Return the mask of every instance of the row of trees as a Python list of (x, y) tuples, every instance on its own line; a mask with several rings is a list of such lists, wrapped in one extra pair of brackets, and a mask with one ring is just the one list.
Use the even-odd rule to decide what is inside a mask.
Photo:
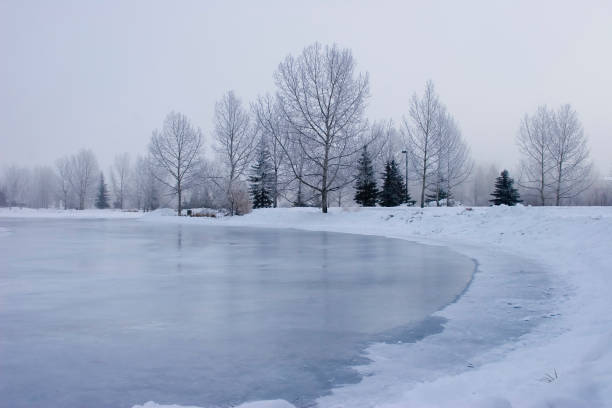
[[(248, 111), (231, 90), (215, 106), (215, 144), (218, 162), (207, 166), (199, 160), (202, 143), (201, 132), (193, 127), (183, 115), (174, 112), (168, 116), (161, 131), (156, 131), (151, 139), (150, 152), (158, 169), (159, 180), (176, 193), (179, 211), (182, 207), (182, 190), (197, 173), (201, 184), (212, 183), (225, 194), (226, 204), (232, 214), (238, 211), (238, 206), (245, 196), (245, 177), (252, 162), (256, 158), (251, 177), (251, 193), (255, 206), (270, 205), (277, 206), (281, 196), (293, 187), (293, 202), (300, 205), (306, 202), (316, 202), (326, 213), (330, 202), (330, 195), (335, 193), (341, 203), (342, 191), (356, 181), (359, 151), (369, 147), (376, 159), (382, 156), (396, 133), (379, 124), (370, 125), (363, 115), (370, 90), (368, 75), (356, 72), (356, 64), (350, 50), (316, 44), (308, 47), (297, 57), (288, 55), (275, 72), (276, 96), (260, 96)], [(433, 83), (428, 81), (423, 97), (413, 96), (408, 115), (403, 119), (401, 132), (406, 142), (411, 166), (420, 184), (420, 204), (424, 205), (426, 191), (434, 191), (438, 204), (443, 190), (450, 197), (452, 189), (466, 180), (472, 167), (469, 151), (453, 118), (436, 95)], [(391, 163), (394, 158), (386, 157), (385, 162)], [(269, 191), (269, 200), (261, 195)]]
[[(370, 95), (368, 74), (356, 71), (356, 63), (350, 50), (316, 43), (304, 49), (299, 56), (286, 56), (274, 73), (275, 93), (258, 97), (250, 106), (244, 105), (233, 91), (227, 92), (215, 105), (214, 130), (209, 138), (182, 113), (170, 112), (159, 129), (153, 131), (147, 154), (132, 163), (128, 154), (117, 155), (109, 174), (113, 207), (151, 209), (161, 205), (176, 205), (179, 215), (184, 207), (224, 207), (232, 214), (247, 212), (251, 204), (255, 207), (286, 205), (317, 205), (324, 213), (334, 201), (338, 206), (350, 200), (363, 205), (397, 205), (403, 203), (450, 205), (457, 199), (483, 205), (489, 201), (491, 174), (499, 175), (499, 169), (476, 168), (456, 120), (441, 101), (432, 82), (427, 82), (423, 94), (413, 94), (398, 128), (390, 121), (369, 123), (365, 117), (365, 108)], [(591, 170), (584, 134), (576, 113), (568, 104), (555, 111), (542, 107), (533, 115), (523, 118), (518, 141), (523, 156), (518, 184), (525, 192), (525, 200), (543, 205), (571, 200), (589, 186)], [(95, 156), (90, 150), (83, 151), (57, 160), (55, 168), (41, 167), (29, 173), (14, 166), (6, 171), (0, 194), (6, 201), (44, 207), (53, 205), (53, 197), (65, 208), (85, 208), (92, 205), (100, 172)], [(28, 173), (30, 184), (20, 181)], [(411, 199), (410, 191), (414, 191), (416, 200)], [(400, 162), (406, 167), (403, 176)]]
[[(5, 169), (0, 186), (0, 205), (45, 208), (55, 207), (62, 208), (84, 209), (98, 204), (101, 185), (105, 185), (104, 178), (96, 157), (92, 151), (84, 149), (76, 153), (57, 159), (54, 167), (42, 166), (31, 169), (14, 165)], [(131, 208), (150, 210), (159, 207), (163, 189), (153, 175), (151, 162), (149, 158), (138, 157), (133, 165), (129, 155), (125, 153), (117, 156), (108, 172), (110, 176), (110, 187), (106, 194), (113, 201), (107, 204), (116, 208)]]

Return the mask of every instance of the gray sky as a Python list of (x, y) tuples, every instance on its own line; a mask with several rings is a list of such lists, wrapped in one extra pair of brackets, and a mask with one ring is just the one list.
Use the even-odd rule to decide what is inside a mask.
[(433, 79), (441, 98), (458, 121), (476, 160), (513, 168), (519, 158), (514, 140), (522, 115), (543, 104), (571, 103), (580, 115), (597, 165), (607, 173), (612, 167), (612, 1), (484, 1), (372, 2), (326, 1), (279, 2), (185, 1), (0, 1), (0, 11), (0, 167), (9, 164), (51, 164), (58, 157), (84, 147), (93, 149), (105, 170), (118, 152), (145, 153), (151, 132), (171, 109), (183, 112), (211, 138), (214, 103), (225, 91), (233, 88), (245, 103), (273, 89), (273, 70), (288, 53), (297, 53), (312, 42), (334, 43), (351, 48), (361, 70), (370, 72), (371, 90), (368, 113), (370, 119), (392, 118), (398, 125), (413, 91), (421, 92), (427, 79)]

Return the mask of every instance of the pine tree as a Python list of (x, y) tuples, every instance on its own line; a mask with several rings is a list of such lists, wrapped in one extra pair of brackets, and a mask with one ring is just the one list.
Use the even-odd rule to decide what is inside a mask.
[(397, 206), (405, 201), (405, 188), (403, 179), (399, 171), (397, 164), (394, 159), (385, 163), (385, 171), (383, 174), (383, 187), (379, 197), (379, 202), (381, 206), (390, 207)]
[(273, 195), (274, 181), (273, 168), (270, 162), (270, 155), (268, 150), (262, 140), (258, 149), (257, 156), (255, 164), (251, 168), (251, 174), (249, 177), (250, 189), (250, 193), (253, 204), (253, 208), (265, 208), (273, 206)]
[(354, 198), (355, 202), (365, 207), (371, 207), (376, 205), (377, 198), (379, 193), (378, 190), (371, 159), (368, 153), (366, 145), (365, 147), (364, 145), (362, 154), (358, 162), (358, 172), (355, 185), (355, 194)]
[(522, 201), (518, 192), (513, 186), (514, 180), (510, 178), (507, 170), (504, 170), (496, 180), (495, 187), (495, 191), (491, 195), (495, 198), (489, 201), (496, 205), (503, 205), (513, 206), (518, 203), (522, 202)]
[(426, 194), (426, 203), (436, 202), (437, 206), (440, 206), (440, 202), (445, 199), (447, 200), (451, 197), (449, 197), (447, 192), (441, 187), (436, 187), (438, 188), (430, 193)]
[(96, 199), (95, 206), (99, 209), (104, 209), (110, 207), (109, 202), (109, 197), (107, 185), (105, 184), (103, 172), (100, 175), (100, 182), (98, 190), (98, 194)]

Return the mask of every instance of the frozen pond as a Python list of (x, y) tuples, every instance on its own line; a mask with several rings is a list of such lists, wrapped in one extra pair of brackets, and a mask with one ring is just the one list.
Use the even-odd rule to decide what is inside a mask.
[(406, 341), (442, 328), (427, 316), (455, 299), (467, 286), (474, 268), (473, 261), (444, 248), (419, 245), (400, 240), (368, 236), (318, 232), (154, 223), (135, 220), (52, 220), (0, 219), (0, 226), (11, 231), (0, 236), (0, 408), (42, 407), (47, 408), (126, 408), (149, 401), (204, 406), (229, 406), (243, 401), (281, 398), (305, 407), (337, 385), (360, 381), (350, 366), (363, 361), (359, 353), (373, 340)]

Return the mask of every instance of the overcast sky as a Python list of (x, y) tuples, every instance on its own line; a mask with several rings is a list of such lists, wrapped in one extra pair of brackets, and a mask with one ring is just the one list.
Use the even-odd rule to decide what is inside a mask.
[(93, 149), (106, 170), (117, 152), (145, 153), (152, 129), (157, 128), (171, 109), (184, 113), (211, 138), (214, 103), (224, 92), (233, 88), (246, 104), (259, 94), (274, 91), (272, 72), (288, 53), (296, 54), (315, 41), (351, 48), (360, 70), (370, 73), (371, 96), (367, 116), (373, 120), (391, 118), (398, 124), (414, 91), (421, 93), (427, 79), (432, 79), (442, 100), (456, 117), (477, 161), (514, 168), (518, 159), (515, 138), (522, 115), (542, 104), (553, 106), (571, 102), (582, 120), (596, 164), (605, 172), (612, 170), (612, 2), (546, 1), (428, 1), (424, 2), (288, 1), (217, 1), (0, 1), (0, 167), (14, 162), (27, 165), (52, 164), (56, 158), (84, 147)]

